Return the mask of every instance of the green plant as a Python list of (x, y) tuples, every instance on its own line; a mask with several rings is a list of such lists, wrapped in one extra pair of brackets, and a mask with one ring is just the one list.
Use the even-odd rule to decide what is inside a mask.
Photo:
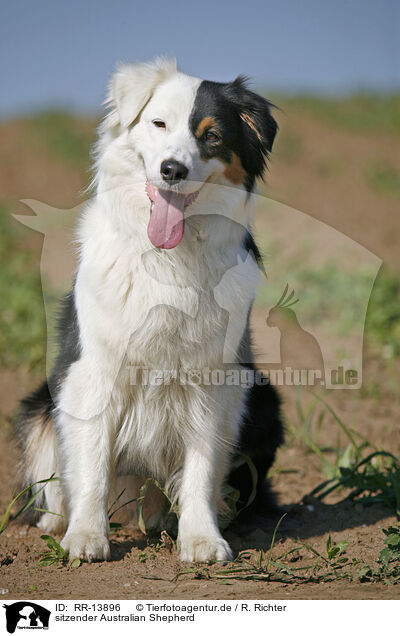
[[(53, 474), (51, 477), (41, 480), (29, 485), (12, 498), (7, 508), (0, 525), (0, 534), (3, 533), (7, 526), (7, 522), (10, 516), (11, 512), (13, 506), (36, 486), (40, 484), (43, 485), (32, 494), (18, 511), (12, 518), (14, 520), (24, 513), (25, 511), (33, 505), (36, 499), (41, 493), (48, 483), (59, 480)], [(34, 509), (41, 512), (52, 512), (39, 508)], [(57, 514), (56, 512), (51, 514)]]
[(237, 455), (232, 464), (232, 469), (235, 469), (242, 465), (246, 464), (249, 471), (252, 485), (251, 491), (247, 501), (239, 507), (238, 506), (240, 491), (231, 487), (226, 484), (224, 495), (224, 501), (225, 507), (219, 518), (219, 525), (222, 529), (225, 528), (235, 519), (248, 508), (254, 500), (257, 492), (258, 475), (256, 467), (250, 457), (242, 453)]
[[(306, 407), (301, 403), (301, 393), (299, 389), (296, 393), (296, 406), (298, 421), (289, 421), (289, 430), (293, 440), (298, 439), (311, 451), (316, 454), (321, 462), (324, 475), (329, 479), (339, 478), (341, 469), (353, 465), (362, 458), (364, 449), (371, 444), (354, 429), (350, 429), (322, 397), (317, 394), (313, 394), (313, 398)], [(336, 444), (334, 448), (321, 445), (319, 439), (323, 434), (323, 429), (326, 417), (329, 412), (339, 426)], [(343, 449), (340, 442), (340, 430), (349, 442)], [(333, 454), (334, 460), (327, 458)], [(362, 438), (358, 443), (356, 437)]]
[(142, 534), (147, 534), (143, 512), (144, 501), (148, 487), (152, 484), (164, 495), (165, 499), (165, 507), (171, 507), (171, 502), (169, 496), (167, 492), (156, 479), (152, 478), (147, 478), (140, 490), (139, 495), (137, 499), (137, 515), (138, 525), (139, 529), (144, 533)]
[(331, 535), (329, 535), (326, 544), (326, 554), (324, 555), (318, 551), (312, 546), (306, 543), (303, 543), (307, 550), (313, 553), (317, 558), (316, 562), (312, 565), (312, 571), (313, 575), (320, 567), (325, 567), (333, 571), (336, 576), (337, 571), (346, 566), (349, 560), (344, 554), (348, 545), (348, 541), (343, 541), (336, 544), (332, 543)]
[(81, 564), (81, 560), (77, 557), (69, 563), (68, 557), (65, 551), (59, 543), (54, 538), (49, 535), (41, 535), (41, 537), (49, 549), (41, 554), (38, 564), (43, 567), (55, 565), (59, 567), (66, 566), (68, 563), (71, 568), (78, 568)]
[(353, 568), (352, 579), (361, 582), (381, 582), (387, 585), (394, 585), (400, 583), (400, 526), (392, 526), (382, 530), (386, 537), (384, 541), (387, 546), (381, 551), (377, 561), (377, 564), (373, 565), (353, 559), (352, 564)]
[(139, 561), (142, 563), (146, 563), (147, 560), (149, 555), (144, 551), (141, 551), (139, 554)]
[(367, 339), (370, 345), (381, 348), (385, 347), (390, 348), (388, 352), (393, 357), (400, 352), (400, 305), (398, 300), (400, 295), (400, 277), (382, 268), (377, 277), (373, 288), (368, 307), (366, 321), (366, 329)]
[(137, 501), (137, 498), (133, 498), (127, 501), (115, 508), (116, 505), (126, 491), (126, 488), (124, 488), (115, 499), (110, 506), (108, 510), (108, 517), (110, 525), (110, 529), (116, 529), (121, 528), (122, 524), (118, 522), (112, 522), (111, 520), (114, 515), (120, 510), (124, 507), (133, 502)]
[[(349, 468), (340, 468), (340, 476), (322, 483), (312, 490), (309, 496), (314, 496), (321, 500), (334, 491), (341, 488), (351, 489), (350, 491), (341, 501), (357, 499), (361, 504), (382, 503), (393, 509), (400, 518), (400, 460), (392, 454), (385, 451), (376, 451)], [(377, 465), (372, 464), (375, 457), (385, 461)]]
[(379, 559), (381, 563), (387, 564), (395, 562), (400, 562), (400, 524), (396, 527), (392, 526), (382, 530), (386, 537), (384, 541), (386, 547), (381, 551)]
[[(307, 496), (322, 500), (332, 493), (346, 490), (346, 494), (340, 501), (356, 500), (363, 504), (382, 503), (393, 509), (400, 517), (400, 458), (387, 451), (378, 449), (368, 440), (354, 429), (347, 426), (324, 398), (316, 394), (307, 408), (303, 407), (298, 391), (296, 401), (298, 418), (300, 426), (293, 422), (290, 423), (290, 429), (293, 439), (299, 439), (318, 457), (322, 464), (322, 469), (327, 479), (316, 486)], [(326, 449), (317, 442), (327, 413), (331, 415), (349, 442), (343, 449), (338, 435), (336, 449)], [(334, 451), (334, 459), (329, 459), (325, 450)], [(318, 411), (318, 404), (323, 404), (322, 411)], [(374, 450), (366, 454), (367, 449)]]

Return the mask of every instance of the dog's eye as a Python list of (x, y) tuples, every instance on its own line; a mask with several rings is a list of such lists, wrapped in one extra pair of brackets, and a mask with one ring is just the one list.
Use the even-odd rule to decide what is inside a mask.
[(205, 133), (205, 138), (207, 141), (216, 142), (220, 141), (220, 136), (214, 131), (210, 130)]
[(166, 123), (163, 121), (158, 119), (156, 119), (152, 122), (156, 127), (164, 129), (166, 128)]

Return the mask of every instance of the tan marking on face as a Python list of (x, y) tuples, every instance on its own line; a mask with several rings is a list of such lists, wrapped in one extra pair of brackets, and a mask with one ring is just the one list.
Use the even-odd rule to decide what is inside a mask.
[(230, 181), (236, 185), (243, 183), (244, 179), (245, 179), (246, 173), (242, 165), (240, 158), (233, 152), (232, 160), (227, 166), (224, 172), (224, 176)]
[(195, 132), (195, 134), (196, 138), (200, 138), (204, 133), (206, 129), (214, 127), (218, 126), (217, 125), (215, 121), (212, 117), (205, 117), (204, 119), (200, 121)]
[(254, 121), (248, 113), (241, 113), (240, 117), (256, 134), (259, 141), (262, 142), (262, 137), (257, 128)]

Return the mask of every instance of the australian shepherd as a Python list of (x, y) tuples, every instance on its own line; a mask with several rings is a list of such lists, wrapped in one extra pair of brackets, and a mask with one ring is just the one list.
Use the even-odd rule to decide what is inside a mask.
[[(182, 561), (206, 562), (231, 559), (231, 549), (218, 528), (227, 486), (236, 490), (245, 517), (267, 509), (273, 503), (265, 477), (283, 437), (278, 395), (267, 381), (242, 383), (242, 373), (254, 371), (248, 318), (262, 269), (260, 255), (250, 231), (252, 215), (252, 194), (257, 178), (262, 177), (277, 130), (270, 102), (249, 90), (242, 76), (229, 83), (208, 82), (179, 72), (174, 61), (159, 58), (153, 62), (118, 66), (109, 86), (108, 113), (100, 127), (95, 152), (93, 195), (82, 213), (77, 231), (79, 263), (72, 291), (65, 300), (59, 323), (60, 349), (51, 377), (22, 403), (17, 430), (22, 452), (23, 479), (26, 486), (54, 474), (60, 479), (46, 484), (40, 507), (47, 510), (36, 523), (45, 533), (65, 533), (61, 543), (71, 559), (98, 560), (110, 559), (108, 504), (119, 475), (130, 475), (130, 499), (149, 475), (162, 484), (178, 511), (178, 544)], [(156, 497), (147, 524), (163, 529), (164, 512)]]

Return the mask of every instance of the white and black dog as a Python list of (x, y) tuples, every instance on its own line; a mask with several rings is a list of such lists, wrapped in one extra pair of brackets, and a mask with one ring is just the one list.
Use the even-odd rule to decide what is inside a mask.
[[(240, 490), (240, 502), (247, 503), (254, 488), (248, 464), (232, 463), (241, 453), (250, 457), (258, 472), (257, 493), (247, 513), (269, 507), (272, 501), (265, 479), (283, 435), (278, 395), (266, 382), (247, 385), (232, 381), (208, 381), (203, 373), (228, 368), (232, 371), (253, 370), (248, 319), (262, 267), (259, 253), (250, 232), (251, 194), (257, 178), (262, 177), (277, 129), (269, 101), (250, 91), (241, 77), (228, 84), (204, 81), (179, 72), (173, 60), (158, 59), (153, 62), (120, 66), (112, 77), (109, 94), (109, 111), (100, 127), (95, 156), (94, 194), (84, 211), (78, 228), (79, 264), (73, 289), (66, 299), (60, 321), (60, 351), (52, 376), (36, 391), (22, 402), (17, 430), (21, 448), (25, 485), (56, 474), (61, 480), (46, 485), (42, 506), (51, 512), (43, 513), (37, 525), (46, 532), (66, 532), (61, 544), (73, 559), (100, 560), (110, 558), (108, 502), (117, 475), (132, 475), (133, 491), (148, 475), (162, 482), (179, 509), (178, 537), (181, 560), (201, 562), (231, 558), (231, 550), (218, 529), (218, 514), (223, 508), (224, 485)], [(162, 382), (132, 381), (132, 369), (166, 371)], [(197, 370), (201, 381), (182, 382), (179, 373), (184, 369)], [(162, 527), (162, 511), (152, 510), (150, 525)]]

